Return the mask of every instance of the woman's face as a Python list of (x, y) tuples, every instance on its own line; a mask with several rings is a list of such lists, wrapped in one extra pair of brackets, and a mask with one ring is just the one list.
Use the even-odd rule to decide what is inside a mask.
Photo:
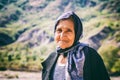
[(66, 20), (60, 20), (56, 28), (55, 35), (55, 41), (60, 48), (65, 49), (66, 48), (71, 47), (74, 42), (75, 35), (74, 28), (74, 24), (72, 20), (68, 19)]

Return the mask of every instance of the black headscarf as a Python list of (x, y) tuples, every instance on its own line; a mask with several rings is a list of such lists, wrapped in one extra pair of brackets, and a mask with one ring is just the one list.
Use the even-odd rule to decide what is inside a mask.
[(65, 51), (74, 46), (78, 43), (79, 43), (79, 40), (82, 35), (83, 30), (82, 23), (79, 17), (72, 11), (69, 11), (64, 13), (60, 16), (59, 16), (57, 20), (55, 25), (54, 32), (55, 32), (57, 26), (60, 20), (67, 19), (71, 17), (72, 17), (74, 23), (75, 37), (73, 45), (71, 47), (64, 49), (58, 48), (57, 50), (58, 54), (60, 51), (60, 53)]

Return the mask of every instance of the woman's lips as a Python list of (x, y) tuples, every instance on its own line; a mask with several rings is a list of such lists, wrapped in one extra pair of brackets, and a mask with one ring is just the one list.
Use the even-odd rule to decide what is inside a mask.
[(66, 40), (63, 40), (59, 41), (59, 43), (68, 43), (68, 41)]
[(63, 45), (68, 43), (68, 41), (64, 40), (60, 41), (58, 43)]

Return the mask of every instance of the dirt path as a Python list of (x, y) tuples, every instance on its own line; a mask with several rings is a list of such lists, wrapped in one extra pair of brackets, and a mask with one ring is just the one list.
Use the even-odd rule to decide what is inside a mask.
[(120, 76), (116, 77), (111, 77), (111, 80), (120, 80)]
[[(6, 70), (8, 71), (0, 71), (0, 80), (41, 80), (41, 72), (30, 72), (16, 71), (12, 71)], [(111, 80), (120, 80), (120, 76), (118, 77), (111, 77)]]
[(41, 72), (30, 72), (16, 71), (12, 71), (6, 70), (8, 71), (0, 71), (0, 80), (41, 80)]

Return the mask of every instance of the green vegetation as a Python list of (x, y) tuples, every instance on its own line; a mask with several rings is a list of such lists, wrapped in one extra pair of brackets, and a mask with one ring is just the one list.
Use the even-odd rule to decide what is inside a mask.
[[(25, 46), (27, 47), (21, 46), (21, 48), (19, 48), (20, 46), (20, 44), (18, 44), (17, 43), (15, 48), (15, 44), (14, 47), (9, 48), (5, 47), (1, 48), (1, 49), (5, 48), (7, 50), (5, 51), (6, 50), (1, 50), (0, 53), (0, 70), (6, 69), (19, 70), (32, 71), (36, 71), (41, 70), (41, 66), (40, 61), (41, 63), (42, 59), (39, 54), (35, 53), (33, 54), (30, 49), (29, 50), (27, 46)], [(19, 47), (17, 46), (18, 45), (19, 45)]]
[(100, 47), (102, 48), (99, 49), (99, 53), (100, 52), (102, 57), (105, 62), (105, 64), (109, 72), (115, 73), (116, 72), (120, 72), (120, 61), (119, 56), (120, 58), (119, 49), (120, 51), (119, 47), (116, 46), (112, 44), (109, 44), (112, 42), (109, 42), (107, 43)]

